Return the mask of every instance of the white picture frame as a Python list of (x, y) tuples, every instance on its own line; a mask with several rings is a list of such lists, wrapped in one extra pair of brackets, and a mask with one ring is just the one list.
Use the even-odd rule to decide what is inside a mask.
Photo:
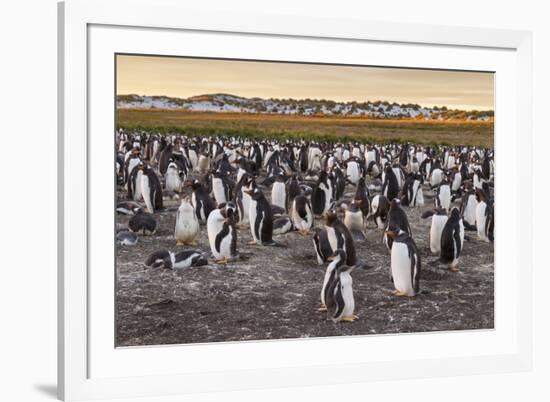
[[(505, 372), (529, 370), (532, 362), (531, 309), (531, 281), (532, 277), (531, 234), (532, 214), (528, 198), (512, 190), (496, 211), (497, 216), (511, 217), (515, 230), (499, 231), (497, 222), (496, 264), (503, 274), (496, 277), (495, 306), (506, 306), (496, 313), (495, 331), (489, 333), (476, 331), (452, 334), (385, 336), (293, 341), (248, 342), (212, 346), (192, 345), (116, 350), (110, 340), (112, 325), (107, 309), (113, 308), (111, 299), (98, 300), (97, 293), (109, 290), (102, 275), (90, 268), (103, 252), (89, 251), (99, 223), (90, 221), (90, 212), (102, 194), (90, 172), (95, 160), (102, 157), (98, 137), (89, 135), (102, 127), (110, 127), (109, 120), (95, 119), (106, 96), (113, 96), (111, 85), (100, 88), (103, 78), (107, 84), (113, 77), (100, 61), (121, 50), (118, 46), (151, 54), (144, 37), (132, 42), (132, 35), (164, 35), (164, 49), (156, 53), (178, 52), (170, 49), (171, 35), (212, 35), (219, 40), (229, 37), (240, 41), (255, 40), (276, 45), (277, 41), (309, 41), (313, 49), (317, 42), (337, 44), (342, 54), (334, 47), (331, 53), (335, 59), (344, 58), (346, 46), (372, 46), (372, 58), (377, 54), (375, 48), (415, 46), (415, 52), (441, 52), (447, 59), (436, 62), (427, 57), (415, 64), (412, 59), (399, 61), (407, 52), (390, 55), (380, 50), (380, 63), (412, 63), (416, 67), (450, 68), (449, 60), (463, 59), (462, 69), (495, 65), (496, 74), (507, 79), (501, 84), (496, 82), (497, 102), (495, 133), (496, 148), (506, 153), (506, 159), (518, 167), (515, 182), (522, 182), (522, 194), (532, 194), (531, 151), (532, 36), (530, 32), (346, 20), (327, 20), (296, 16), (230, 14), (217, 15), (211, 11), (189, 10), (178, 0), (139, 1), (123, 0), (70, 0), (59, 4), (59, 167), (59, 340), (58, 387), (59, 397), (65, 400), (157, 396), (183, 393), (296, 386), (376, 380)], [(354, 359), (327, 360), (315, 352), (333, 343), (351, 350), (368, 349), (367, 343), (378, 343), (380, 348), (403, 348), (403, 358), (365, 358), (359, 352)], [(453, 343), (453, 355), (407, 354), (409, 348), (432, 342), (431, 335)], [(175, 370), (175, 356), (180, 354), (188, 359), (194, 358), (201, 370)], [(217, 367), (200, 366), (198, 362), (214, 364), (213, 356), (224, 356), (225, 362), (240, 356), (240, 363), (226, 364), (219, 362)], [(165, 370), (140, 371), (139, 363), (153, 368), (163, 361)], [(287, 365), (275, 355), (299, 356)], [(190, 50), (192, 56), (205, 56), (209, 51), (204, 41), (204, 51)], [(474, 52), (478, 59), (468, 62), (467, 52)], [(263, 355), (261, 364), (251, 358)], [(259, 55), (260, 48), (246, 56)], [(228, 57), (240, 47), (223, 54)], [(521, 266), (515, 257), (522, 254)], [(266, 59), (268, 55), (255, 56)]]

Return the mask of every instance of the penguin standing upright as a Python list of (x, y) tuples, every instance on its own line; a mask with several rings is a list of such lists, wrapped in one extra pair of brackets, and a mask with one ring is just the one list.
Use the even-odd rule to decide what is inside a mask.
[(393, 245), (391, 249), (391, 278), (395, 289), (392, 293), (397, 296), (414, 296), (420, 292), (421, 262), (421, 258), (416, 245), (411, 236), (397, 226), (392, 224), (386, 232), (387, 236), (393, 239)]
[(195, 210), (195, 213), (200, 222), (206, 223), (209, 215), (215, 208), (215, 204), (205, 188), (203, 186), (198, 180), (194, 179), (193, 181), (188, 184), (192, 189), (191, 203)]
[(332, 190), (329, 184), (328, 180), (328, 176), (326, 171), (322, 171), (319, 175), (318, 180), (313, 190), (312, 197), (312, 202), (313, 212), (317, 215), (322, 215), (326, 213), (329, 209), (331, 205), (332, 201)]
[(485, 191), (477, 189), (476, 194), (477, 203), (476, 210), (476, 225), (478, 237), (481, 240), (487, 242), (493, 241), (493, 208), (492, 203), (489, 197)]
[(337, 274), (337, 269), (341, 267), (345, 264), (347, 257), (346, 252), (342, 249), (337, 249), (333, 254), (326, 259), (331, 261), (330, 262), (326, 269), (323, 283), (320, 294), (321, 306), (318, 311), (327, 311), (326, 302), (326, 298), (327, 292), (329, 288), (329, 284), (334, 280)]
[(198, 234), (200, 229), (200, 225), (194, 209), (188, 198), (182, 199), (181, 204), (177, 211), (176, 216), (175, 228), (174, 235), (178, 245), (189, 244), (194, 246), (194, 239)]
[(356, 191), (354, 198), (358, 203), (359, 207), (363, 214), (365, 218), (369, 215), (371, 207), (370, 196), (368, 188), (366, 185), (364, 176), (358, 179)]
[(234, 193), (234, 200), (237, 207), (238, 215), (238, 223), (240, 229), (244, 229), (248, 227), (249, 223), (249, 211), (250, 195), (246, 191), (254, 188), (255, 184), (252, 176), (246, 173), (241, 176), (241, 179), (237, 182)]
[(355, 241), (364, 241), (366, 238), (364, 232), (364, 219), (363, 214), (360, 208), (361, 200), (353, 200), (350, 205), (345, 211), (344, 218), (344, 223), (350, 231)]
[(290, 215), (294, 226), (302, 236), (308, 234), (313, 225), (314, 219), (313, 211), (309, 200), (306, 196), (302, 195), (297, 195), (294, 199), (292, 203), (291, 211)]
[(387, 164), (386, 168), (384, 170), (385, 175), (382, 187), (382, 192), (390, 201), (397, 197), (399, 193), (399, 183), (394, 171), (391, 165)]
[(271, 204), (280, 207), (286, 211), (286, 206), (287, 198), (286, 194), (285, 177), (283, 172), (281, 171), (277, 176), (273, 184), (271, 192)]
[(347, 255), (346, 265), (353, 266), (357, 264), (357, 259), (355, 246), (352, 234), (345, 224), (340, 220), (334, 210), (327, 211), (326, 219), (326, 223), (325, 227), (327, 231), (329, 242), (333, 251), (334, 250), (341, 248), (345, 250)]
[(446, 211), (442, 208), (437, 208), (434, 210), (428, 211), (421, 215), (423, 219), (425, 219), (431, 216), (432, 218), (430, 230), (430, 249), (433, 254), (439, 254), (441, 250), (441, 236), (446, 223), (448, 219)]
[(320, 230), (316, 230), (316, 231), (313, 237), (313, 243), (316, 254), (318, 265), (323, 265), (324, 262), (328, 261), (328, 258), (333, 254), (336, 249), (333, 250), (328, 237), (328, 232), (326, 228)]
[(162, 187), (159, 179), (155, 173), (152, 168), (147, 165), (140, 165), (140, 169), (142, 170), (141, 183), (141, 189), (143, 198), (148, 210), (152, 213), (156, 210), (160, 210), (163, 209), (163, 204)]
[(181, 191), (182, 180), (179, 173), (178, 165), (173, 161), (171, 161), (168, 166), (165, 175), (165, 186), (166, 190), (171, 191), (178, 193)]
[[(405, 211), (401, 208), (400, 203), (398, 199), (391, 200), (390, 207), (388, 213), (388, 227), (393, 226), (398, 227), (407, 234), (412, 236), (411, 228)], [(391, 250), (393, 242), (393, 237), (387, 235), (388, 232), (386, 231), (383, 238), (384, 243), (389, 250)]]
[(218, 205), (220, 205), (232, 199), (230, 186), (226, 177), (226, 173), (217, 169), (212, 175), (212, 191), (215, 200)]
[(331, 282), (329, 280), (328, 288), (326, 295), (327, 317), (334, 322), (345, 321), (352, 322), (358, 319), (358, 316), (354, 314), (355, 305), (352, 286), (353, 282), (351, 274), (355, 267), (343, 265), (336, 269), (336, 274)]
[(270, 245), (276, 245), (272, 238), (273, 232), (273, 213), (270, 205), (260, 189), (256, 188), (255, 189), (246, 191), (251, 197), (249, 212), (249, 217), (251, 233), (253, 239), (249, 244)]
[(459, 270), (458, 265), (458, 260), (463, 247), (464, 237), (464, 226), (458, 208), (454, 207), (452, 210), (449, 218), (446, 223), (441, 235), (441, 250), (440, 261), (443, 263), (448, 264), (449, 270), (456, 272)]
[(375, 195), (372, 200), (371, 207), (370, 217), (374, 218), (374, 221), (379, 229), (385, 229), (386, 226), (385, 223), (386, 222), (390, 206), (389, 200), (383, 195)]
[(460, 210), (461, 208), (461, 215), (463, 216), (463, 220), (465, 228), (469, 230), (476, 230), (476, 217), (477, 201), (475, 192), (471, 189), (467, 189), (462, 196)]
[(438, 208), (444, 208), (447, 212), (450, 208), (451, 202), (451, 188), (449, 182), (445, 176), (440, 183), (437, 190), (435, 200), (435, 206)]
[(207, 224), (207, 231), (210, 247), (216, 263), (221, 264), (226, 264), (229, 260), (237, 257), (237, 233), (234, 221), (234, 215), (236, 211), (235, 206), (231, 201), (220, 208), (214, 210), (208, 215)]

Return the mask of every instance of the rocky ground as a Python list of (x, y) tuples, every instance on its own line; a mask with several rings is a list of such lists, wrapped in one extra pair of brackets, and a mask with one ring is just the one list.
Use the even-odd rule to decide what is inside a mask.
[[(249, 246), (250, 230), (238, 230), (239, 260), (224, 266), (213, 264), (176, 271), (146, 268), (143, 262), (150, 253), (161, 248), (178, 251), (173, 235), (177, 202), (168, 202), (166, 211), (155, 213), (159, 228), (154, 236), (141, 236), (136, 246), (118, 246), (116, 252), (117, 288), (116, 302), (117, 318), (117, 346), (125, 346), (335, 336), (477, 329), (489, 329), (494, 327), (494, 245), (478, 241), (474, 232), (465, 232), (471, 239), (465, 242), (459, 272), (454, 274), (436, 263), (429, 249), (429, 235), (430, 219), (422, 220), (419, 216), (433, 205), (428, 198), (426, 207), (406, 208), (414, 236), (423, 258), (421, 288), (427, 292), (412, 298), (394, 297), (390, 293), (393, 288), (389, 276), (389, 253), (381, 241), (382, 233), (369, 221), (366, 242), (356, 244), (359, 259), (370, 269), (356, 269), (353, 274), (353, 285), (358, 321), (351, 323), (334, 323), (326, 319), (325, 313), (318, 312), (320, 291), (326, 267), (317, 265), (311, 237), (304, 237), (294, 232), (275, 237), (284, 247)], [(202, 226), (197, 247), (211, 257), (205, 226)], [(117, 215), (117, 228), (125, 228), (129, 217)], [(324, 222), (318, 218), (314, 224), (321, 226)], [(124, 199), (121, 191), (118, 199)]]

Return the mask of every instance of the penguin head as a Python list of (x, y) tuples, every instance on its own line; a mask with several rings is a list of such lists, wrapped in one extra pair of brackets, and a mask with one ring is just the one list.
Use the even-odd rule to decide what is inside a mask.
[(457, 222), (460, 218), (460, 212), (458, 208), (457, 207), (453, 207), (451, 211), (450, 218), (452, 220), (457, 220)]
[(326, 212), (326, 224), (329, 226), (333, 225), (336, 221), (338, 219), (336, 210), (335, 209), (331, 209)]
[(397, 198), (395, 198), (391, 201), (390, 206), (390, 210), (395, 210), (400, 208), (400, 204), (401, 204), (400, 200)]
[(249, 194), (252, 199), (257, 200), (261, 199), (263, 196), (263, 194), (260, 189), (256, 188), (253, 188), (249, 190), (245, 190), (246, 193)]

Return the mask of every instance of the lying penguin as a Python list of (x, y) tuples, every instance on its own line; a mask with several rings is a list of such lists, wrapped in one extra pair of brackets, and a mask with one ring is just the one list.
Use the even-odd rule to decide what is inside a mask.
[(147, 267), (171, 269), (181, 269), (188, 268), (192, 266), (203, 266), (208, 264), (207, 260), (200, 251), (194, 250), (186, 250), (176, 253), (163, 249), (154, 252), (146, 258), (145, 264)]

